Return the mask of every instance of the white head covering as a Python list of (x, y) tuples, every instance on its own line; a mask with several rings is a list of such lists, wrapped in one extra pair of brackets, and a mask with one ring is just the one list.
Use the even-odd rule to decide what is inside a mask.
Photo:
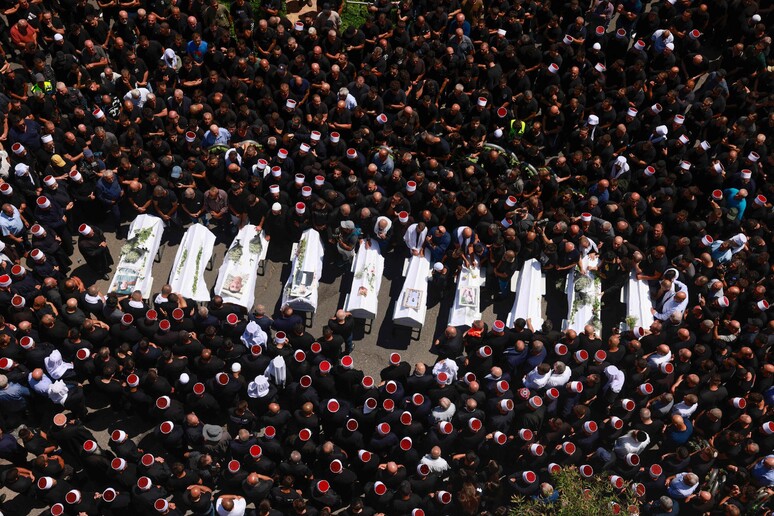
[(608, 379), (610, 389), (616, 393), (620, 393), (623, 386), (625, 380), (625, 376), (623, 372), (614, 365), (610, 365), (605, 368), (604, 372)]
[[(242, 162), (242, 157), (236, 149), (231, 149), (225, 154), (224, 161), (226, 166), (231, 165), (229, 164), (235, 163), (241, 166)], [(233, 156), (236, 156), (236, 162), (233, 158)]]
[(69, 393), (68, 389), (65, 383), (61, 380), (57, 380), (57, 381), (51, 384), (48, 390), (48, 395), (51, 401), (56, 404), (63, 405), (68, 397)]
[(179, 59), (174, 50), (169, 48), (164, 51), (162, 58), (167, 66), (175, 70), (178, 68)]
[[(387, 233), (391, 229), (392, 221), (387, 217), (383, 216), (379, 216), (376, 221), (374, 227), (374, 233), (377, 234)], [(382, 231), (379, 227), (380, 221), (386, 221), (386, 226)]]
[(272, 380), (275, 385), (280, 386), (284, 386), (286, 381), (286, 364), (282, 356), (277, 355), (269, 364), (265, 372), (265, 375)]
[(60, 352), (55, 349), (49, 356), (44, 359), (44, 363), (49, 376), (55, 380), (59, 380), (66, 372), (74, 367), (72, 363), (63, 362), (63, 360)]
[(248, 396), (252, 398), (260, 398), (265, 397), (268, 393), (270, 389), (269, 383), (267, 377), (263, 375), (258, 375), (248, 386)]
[(254, 345), (259, 345), (265, 349), (268, 338), (267, 334), (263, 330), (255, 321), (250, 321), (246, 327), (244, 332), (240, 338), (243, 343), (249, 349)]
[(728, 241), (731, 245), (732, 254), (735, 254), (739, 252), (744, 249), (744, 246), (748, 239), (747, 236), (742, 233), (738, 233), (738, 234), (730, 238)]

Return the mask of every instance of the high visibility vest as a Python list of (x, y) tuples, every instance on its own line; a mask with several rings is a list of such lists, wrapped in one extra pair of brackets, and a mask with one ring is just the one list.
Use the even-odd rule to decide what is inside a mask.
[(34, 83), (31, 89), (31, 93), (37, 93), (39, 90), (45, 94), (49, 95), (53, 94), (54, 90), (53, 84), (49, 81), (44, 81), (42, 89), (38, 84), (39, 83)]
[(514, 138), (516, 136), (522, 136), (526, 129), (526, 123), (522, 121), (519, 121), (520, 125), (518, 129), (515, 127), (516, 119), (511, 120), (509, 134), (510, 138)]

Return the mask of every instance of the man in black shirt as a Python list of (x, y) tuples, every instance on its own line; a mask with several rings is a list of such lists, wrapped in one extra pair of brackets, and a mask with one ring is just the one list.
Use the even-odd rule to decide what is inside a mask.
[(332, 330), (334, 334), (339, 336), (345, 341), (345, 354), (351, 354), (353, 350), (353, 342), (354, 320), (351, 313), (345, 311), (341, 309), (336, 312), (335, 316), (330, 319), (327, 326)]
[(172, 191), (160, 185), (156, 185), (153, 191), (153, 204), (156, 214), (165, 222), (169, 224), (174, 228), (179, 228), (179, 219), (177, 214), (178, 204), (178, 200), (176, 194)]
[(89, 266), (102, 276), (104, 280), (108, 280), (108, 273), (113, 262), (111, 254), (107, 246), (106, 240), (101, 230), (90, 226), (86, 224), (81, 224), (78, 229), (80, 235), (78, 243), (79, 250)]

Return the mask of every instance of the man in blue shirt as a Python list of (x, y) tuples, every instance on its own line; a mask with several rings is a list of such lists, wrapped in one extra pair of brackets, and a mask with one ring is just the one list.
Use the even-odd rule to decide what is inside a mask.
[(42, 145), (40, 138), (40, 124), (33, 120), (26, 118), (16, 118), (16, 116), (9, 116), (8, 129), (8, 141), (9, 145), (19, 142), (27, 149), (34, 152), (40, 149)]
[(751, 475), (756, 485), (761, 486), (761, 487), (774, 486), (774, 454), (769, 454), (756, 463), (754, 467), (751, 470)]
[(104, 206), (106, 210), (110, 211), (116, 228), (120, 227), (121, 215), (119, 205), (123, 192), (119, 182), (115, 180), (114, 172), (110, 171), (105, 171), (102, 177), (97, 181), (95, 189), (95, 194), (99, 202)]
[(11, 204), (7, 203), (2, 206), (2, 210), (0, 213), (0, 234), (4, 237), (8, 237), (16, 243), (20, 243), (23, 241), (24, 225), (21, 215), (18, 209)]
[(609, 187), (609, 183), (606, 179), (602, 179), (590, 187), (588, 192), (590, 196), (594, 196), (597, 197), (599, 204), (604, 204), (608, 202), (610, 194), (608, 189)]
[(231, 134), (227, 129), (219, 127), (215, 124), (211, 124), (207, 133), (206, 131), (202, 143), (202, 148), (208, 148), (217, 145), (221, 145), (228, 146), (231, 138)]
[(194, 61), (198, 65), (202, 65), (204, 56), (207, 52), (208, 48), (208, 43), (202, 40), (201, 36), (197, 33), (194, 33), (192, 39), (192, 40), (188, 42), (186, 49), (188, 54)]
[(30, 396), (30, 392), (28, 388), (22, 385), (9, 381), (5, 375), (0, 375), (0, 411), (2, 409), (5, 426), (10, 428), (14, 428), (22, 422), (28, 405), (28, 400)]
[(744, 189), (729, 188), (724, 191), (724, 197), (726, 206), (728, 209), (737, 208), (738, 212), (737, 216), (737, 220), (741, 221), (747, 204), (746, 198), (748, 195), (748, 191)]
[(426, 242), (425, 247), (430, 251), (430, 261), (433, 263), (440, 262), (444, 256), (451, 242), (451, 237), (444, 226), (438, 226), (431, 229)]

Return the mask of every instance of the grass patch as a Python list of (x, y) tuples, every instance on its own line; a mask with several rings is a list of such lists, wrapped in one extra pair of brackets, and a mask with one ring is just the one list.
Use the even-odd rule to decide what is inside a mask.
[(358, 28), (363, 25), (368, 15), (367, 5), (359, 4), (353, 4), (346, 2), (342, 11), (341, 16), (342, 21), (340, 30), (342, 31), (351, 26)]

